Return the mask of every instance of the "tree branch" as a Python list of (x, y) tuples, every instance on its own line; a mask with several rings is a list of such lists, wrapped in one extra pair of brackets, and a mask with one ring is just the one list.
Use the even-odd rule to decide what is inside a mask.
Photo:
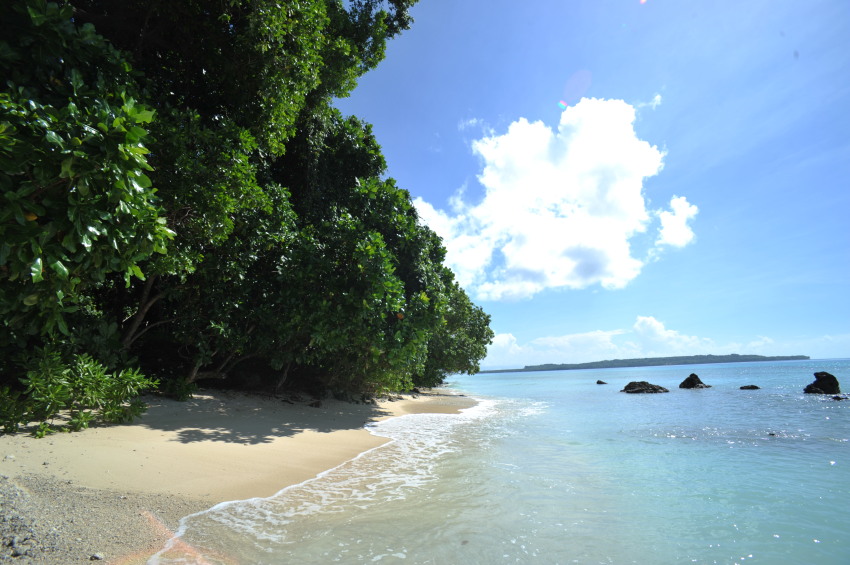
[(138, 339), (148, 331), (153, 328), (164, 324), (172, 322), (178, 318), (171, 318), (169, 319), (163, 320), (147, 325), (134, 336), (132, 338), (126, 345), (125, 347), (129, 347)]
[(122, 348), (127, 349), (138, 337), (136, 334), (147, 313), (153, 305), (163, 297), (163, 293), (158, 294), (149, 300), (154, 283), (159, 276), (153, 275), (146, 280), (142, 296), (140, 302), (140, 306), (133, 318), (122, 339)]

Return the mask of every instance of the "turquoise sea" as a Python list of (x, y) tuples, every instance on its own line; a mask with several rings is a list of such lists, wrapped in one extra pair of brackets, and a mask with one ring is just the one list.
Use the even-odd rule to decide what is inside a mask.
[[(327, 563), (445, 564), (539, 563), (544, 564), (850, 564), (850, 402), (801, 393), (816, 371), (829, 371), (850, 391), (850, 360), (798, 361), (455, 376), (447, 387), (480, 400), (477, 406), (457, 415), (415, 414), (378, 423), (370, 431), (394, 440), (304, 484), (291, 487), (270, 498), (223, 504), (183, 520), (180, 543), (151, 558), (150, 563), (322, 564)], [(670, 394), (632, 395), (618, 392), (631, 380), (644, 380), (669, 388)], [(693, 371), (713, 389), (681, 390), (677, 385)], [(740, 385), (757, 384), (761, 390), (742, 391)]]

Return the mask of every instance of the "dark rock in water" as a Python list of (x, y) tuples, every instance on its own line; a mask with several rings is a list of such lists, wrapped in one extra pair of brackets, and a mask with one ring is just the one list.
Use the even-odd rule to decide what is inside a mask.
[(759, 390), (760, 388), (759, 386), (755, 385), (747, 385), (739, 387), (742, 390)]
[(679, 388), (687, 389), (706, 388), (711, 388), (711, 385), (707, 385), (702, 382), (696, 374), (692, 373), (685, 380), (680, 383)]
[(837, 395), (832, 397), (833, 400), (837, 400), (839, 401), (848, 399), (848, 396), (844, 395)]
[(669, 392), (669, 390), (658, 385), (651, 384), (645, 381), (634, 381), (627, 384), (625, 388), (620, 392), (633, 393), (664, 393)]
[(814, 373), (815, 381), (804, 388), (804, 393), (821, 394), (839, 394), (841, 393), (838, 381), (836, 377), (826, 372), (819, 372)]
[(609, 384), (606, 382), (601, 380), (597, 380), (596, 384), (600, 385)]

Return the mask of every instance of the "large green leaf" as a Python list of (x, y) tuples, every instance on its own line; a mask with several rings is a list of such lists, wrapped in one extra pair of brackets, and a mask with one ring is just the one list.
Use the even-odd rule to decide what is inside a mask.
[(32, 263), (30, 267), (30, 272), (33, 283), (37, 283), (43, 281), (43, 270), (42, 259), (39, 255)]

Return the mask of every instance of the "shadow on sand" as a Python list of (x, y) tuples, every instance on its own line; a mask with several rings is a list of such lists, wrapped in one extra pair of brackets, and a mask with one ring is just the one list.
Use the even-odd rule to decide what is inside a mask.
[(375, 404), (358, 404), (332, 400), (323, 400), (320, 407), (314, 407), (304, 403), (292, 403), (283, 399), (237, 392), (217, 391), (198, 394), (192, 399), (182, 402), (156, 397), (146, 397), (149, 408), (145, 415), (133, 423), (155, 430), (176, 433), (176, 441), (187, 443), (210, 441), (249, 444), (269, 443), (280, 437), (290, 437), (306, 431), (326, 433), (342, 430), (361, 429), (368, 423), (390, 415), (390, 412)]

